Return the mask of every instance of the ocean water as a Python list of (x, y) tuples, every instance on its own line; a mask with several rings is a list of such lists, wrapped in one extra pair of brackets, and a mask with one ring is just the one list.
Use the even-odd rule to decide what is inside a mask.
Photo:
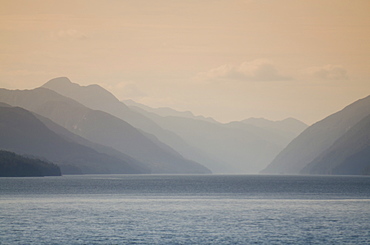
[(88, 175), (35, 178), (0, 178), (0, 244), (370, 244), (370, 177), (338, 176), (294, 176), (240, 175)]

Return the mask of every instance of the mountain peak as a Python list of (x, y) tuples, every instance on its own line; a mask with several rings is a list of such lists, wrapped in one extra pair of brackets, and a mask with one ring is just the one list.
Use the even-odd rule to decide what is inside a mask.
[(67, 77), (58, 77), (52, 79), (45, 83), (42, 87), (48, 88), (52, 90), (58, 91), (60, 90), (64, 91), (68, 90), (69, 91), (82, 90), (86, 90), (91, 93), (92, 92), (108, 95), (113, 98), (115, 96), (109, 92), (99, 85), (97, 84), (93, 84), (85, 86), (80, 85), (76, 83), (74, 83)]
[(93, 109), (101, 109), (103, 105), (106, 105), (120, 103), (118, 99), (111, 93), (99, 85), (95, 84), (90, 85), (86, 86), (82, 86), (76, 83), (71, 82), (67, 77), (59, 77), (50, 80), (41, 87), (43, 87), (55, 91), (60, 94), (78, 101), (84, 105), (89, 107)]
[(70, 79), (67, 77), (56, 77), (58, 78), (54, 78), (45, 83), (42, 87), (47, 87), (45, 88), (57, 86), (59, 87), (62, 86), (75, 86), (79, 84), (72, 83)]
[(286, 118), (280, 121), (285, 122), (283, 121), (288, 122), (301, 122), (301, 121), (292, 117), (287, 117), (289, 118)]

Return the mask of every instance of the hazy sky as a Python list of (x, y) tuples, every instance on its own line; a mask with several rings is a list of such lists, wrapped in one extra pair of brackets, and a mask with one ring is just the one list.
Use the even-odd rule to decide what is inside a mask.
[(54, 77), (67, 76), (74, 82), (84, 85), (96, 83), (110, 90), (120, 99), (131, 99), (154, 107), (167, 106), (180, 110), (189, 110), (224, 122), (252, 117), (263, 117), (275, 120), (292, 117), (311, 123), (315, 122), (356, 100), (370, 94), (370, 0), (364, 0), (202, 0), (104, 0), (99, 1), (91, 0), (49, 0), (0, 0), (0, 86), (7, 88), (36, 88)]

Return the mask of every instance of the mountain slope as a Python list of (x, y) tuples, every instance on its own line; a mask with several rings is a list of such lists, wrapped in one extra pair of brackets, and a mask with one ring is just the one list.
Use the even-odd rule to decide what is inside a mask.
[(278, 135), (273, 134), (269, 131), (254, 126), (241, 123), (233, 123), (227, 124), (213, 123), (202, 120), (198, 120), (190, 118), (169, 116), (167, 117), (162, 117), (138, 108), (134, 108), (154, 121), (160, 126), (177, 134), (191, 144), (205, 152), (210, 156), (218, 161), (218, 166), (214, 162), (204, 164), (216, 172), (239, 173), (256, 173), (265, 167), (288, 142), (287, 142)]
[(61, 172), (59, 167), (52, 163), (33, 158), (26, 157), (16, 154), (12, 152), (0, 150), (0, 177), (32, 177), (55, 176), (61, 176)]
[(136, 128), (141, 130), (143, 134), (148, 133), (154, 136), (147, 135), (145, 136), (153, 139), (153, 136), (157, 137), (156, 141), (163, 142), (162, 146), (165, 147), (164, 144), (168, 145), (187, 159), (198, 162), (204, 165), (207, 163), (217, 162), (217, 161), (195, 147), (189, 144), (176, 134), (164, 129), (147, 117), (140, 113), (127, 107), (125, 104), (120, 101), (112, 94), (98, 85), (81, 86), (75, 83), (72, 83), (67, 77), (61, 77), (50, 80), (42, 87), (50, 89), (62, 95), (73, 99), (85, 106), (95, 110), (100, 110), (108, 113), (127, 122)]
[(250, 118), (242, 121), (240, 121), (246, 124), (253, 125), (262, 128), (270, 130), (283, 136), (287, 136), (292, 139), (299, 135), (302, 132), (309, 126), (306, 124), (296, 119), (292, 118), (287, 118), (283, 120), (279, 121), (273, 121), (262, 118)]
[[(296, 137), (298, 133), (286, 130), (282, 130), (278, 128), (258, 126), (253, 124), (245, 123), (242, 121), (234, 121), (223, 125), (225, 126), (225, 127), (237, 129), (243, 131), (249, 132), (249, 134), (253, 134), (254, 136), (267, 141), (275, 144), (282, 148), (281, 149), (281, 150), (292, 140)], [(271, 122), (275, 123), (276, 122), (270, 121)]]
[[(120, 160), (131, 169), (135, 169), (132, 173), (139, 173), (146, 174), (150, 173), (150, 169), (143, 163), (119, 151), (109, 147), (95, 143), (75, 134), (71, 132), (65, 128), (55, 123), (49, 119), (45, 117), (36, 114), (33, 115), (38, 119), (49, 129), (67, 141), (76, 143), (92, 149), (100, 153), (102, 153), (114, 158), (118, 158)], [(121, 173), (131, 173), (127, 171), (117, 170)]]
[(301, 172), (304, 174), (330, 174), (353, 175), (370, 174), (370, 115), (363, 119), (349, 130), (341, 137), (328, 149), (306, 166)]
[(147, 164), (151, 171), (155, 173), (208, 173), (209, 170), (195, 162), (185, 159), (180, 155), (169, 147), (154, 139), (150, 139), (126, 122), (107, 113), (90, 109), (71, 99), (65, 97), (51, 90), (44, 88), (40, 88), (32, 90), (17, 90), (15, 91), (0, 89), (0, 101), (16, 106), (20, 106), (48, 118), (72, 132), (93, 142), (111, 147), (138, 160)]
[(177, 111), (173, 109), (168, 107), (154, 108), (138, 103), (132, 100), (124, 100), (123, 103), (124, 103), (130, 108), (137, 107), (146, 111), (149, 112), (153, 113), (159, 116), (166, 117), (168, 116), (181, 117), (199, 120), (216, 123), (218, 123), (217, 121), (210, 117), (199, 116), (195, 116), (192, 112), (188, 111)]
[[(72, 98), (89, 107), (107, 112), (115, 116), (128, 122), (132, 125), (154, 135), (161, 141), (172, 147), (183, 155), (190, 159), (198, 161), (215, 172), (229, 172), (238, 173), (242, 172), (255, 173), (265, 167), (288, 142), (291, 138), (287, 139), (263, 129), (257, 129), (263, 131), (266, 136), (257, 135), (255, 127), (245, 124), (243, 129), (235, 128), (223, 125), (214, 121), (209, 122), (203, 118), (202, 119), (189, 115), (184, 116), (184, 113), (177, 113), (172, 110), (168, 113), (183, 115), (180, 117), (161, 117), (138, 108), (130, 109), (107, 91), (97, 85), (83, 86), (73, 83), (67, 78), (57, 78), (49, 81), (43, 87), (51, 89), (65, 96)], [(268, 141), (274, 137), (274, 141)]]
[(261, 172), (265, 173), (273, 173), (296, 174), (298, 173), (317, 157), (332, 146), (334, 142), (344, 135), (347, 131), (368, 115), (370, 114), (370, 96), (369, 96), (351, 104), (340, 111), (331, 115), (309, 127), (296, 138), (282, 151), (279, 154), (271, 163), (268, 167)]
[[(287, 130), (279, 129), (277, 125), (275, 130), (273, 127), (258, 127), (248, 123), (240, 122), (233, 122), (225, 124), (203, 118), (196, 117), (191, 114), (189, 115), (185, 112), (177, 112), (173, 110), (154, 109), (131, 101), (129, 107), (151, 119), (163, 128), (171, 131), (179, 135), (189, 143), (206, 152), (208, 156), (218, 160), (203, 162), (205, 166), (218, 173), (255, 173), (262, 169), (295, 137), (297, 133)], [(275, 125), (280, 123), (287, 128), (292, 124), (296, 123), (307, 127), (306, 125), (294, 119), (288, 119), (281, 122), (274, 122), (263, 119)]]
[(1, 134), (0, 143), (0, 148), (6, 150), (21, 154), (31, 155), (47, 159), (59, 165), (63, 174), (73, 174), (86, 173), (90, 174), (101, 173), (143, 173), (142, 169), (134, 167), (127, 163), (112, 157), (105, 154), (99, 153), (92, 149), (74, 142), (68, 141), (64, 139), (49, 129), (29, 111), (19, 107), (0, 107), (0, 130)]

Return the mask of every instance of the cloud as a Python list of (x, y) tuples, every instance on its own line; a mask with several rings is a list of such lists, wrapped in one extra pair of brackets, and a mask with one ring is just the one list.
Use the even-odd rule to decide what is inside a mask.
[(88, 39), (88, 36), (84, 33), (74, 29), (68, 29), (66, 30), (60, 30), (55, 32), (51, 32), (50, 35), (51, 38), (54, 39), (68, 40), (72, 41), (75, 40), (83, 40)]
[(342, 66), (334, 65), (325, 65), (327, 66), (319, 67), (312, 67), (305, 70), (304, 71), (305, 74), (312, 78), (314, 78), (322, 80), (348, 80), (349, 78), (347, 74), (347, 71)]
[(260, 59), (249, 62), (244, 62), (238, 65), (226, 64), (210, 70), (208, 72), (200, 73), (198, 77), (209, 80), (220, 79), (226, 79), (248, 81), (275, 81), (290, 80), (293, 78), (286, 76), (282, 75), (277, 69), (271, 61), (264, 59)]

